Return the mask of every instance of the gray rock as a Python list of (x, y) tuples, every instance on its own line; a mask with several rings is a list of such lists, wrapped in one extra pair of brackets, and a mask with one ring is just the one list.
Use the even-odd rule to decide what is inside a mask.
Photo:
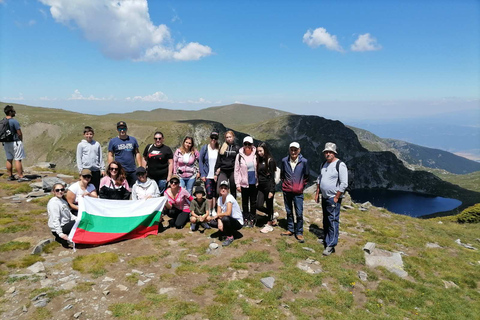
[(473, 250), (477, 250), (476, 248), (469, 244), (462, 243), (460, 239), (455, 240), (456, 243), (468, 249)]
[(363, 207), (360, 207), (359, 210), (363, 212), (368, 211), (368, 209)]
[(52, 238), (47, 239), (43, 240), (38, 243), (37, 244), (32, 251), (31, 255), (32, 254), (41, 254), (45, 246), (55, 240)]
[(364, 208), (368, 208), (372, 207), (372, 204), (368, 201), (366, 202), (361, 204), (362, 207)]
[(134, 273), (141, 275), (145, 274), (144, 273), (144, 272), (134, 269), (133, 268), (131, 272)]
[(81, 316), (82, 312), (82, 311), (76, 313), (72, 316), (76, 319), (77, 319)]
[(61, 179), (74, 179), (74, 176), (70, 175), (61, 174), (57, 174), (57, 177)]
[(43, 182), (39, 181), (41, 182), (34, 182), (29, 184), (29, 186), (33, 188), (34, 189), (43, 189)]
[(214, 250), (218, 248), (220, 246), (216, 243), (210, 243), (209, 248), (209, 249)]
[(36, 262), (36, 263), (28, 267), (27, 270), (31, 271), (33, 273), (38, 273), (46, 270), (42, 262)]
[(303, 247), (304, 250), (309, 251), (313, 253), (315, 253), (315, 250), (311, 248), (307, 247)]
[(116, 287), (121, 291), (127, 291), (129, 290), (128, 287), (127, 287), (123, 285), (117, 285)]
[(452, 281), (441, 280), (443, 281), (441, 282), (443, 282), (446, 289), (453, 288), (459, 288), (459, 286)]
[(10, 287), (6, 292), (8, 294), (12, 294), (16, 291), (16, 287), (14, 286)]
[(142, 286), (146, 284), (142, 281), (140, 280), (139, 280), (138, 279), (137, 286)]
[(45, 190), (37, 190), (39, 191), (34, 191), (27, 194), (27, 197), (32, 198), (42, 197), (50, 194), (43, 191)]
[(104, 296), (106, 296), (111, 292), (108, 290), (104, 290), (103, 293)]
[(53, 280), (49, 279), (45, 279), (40, 281), (41, 287), (42, 288), (49, 287), (53, 285)]
[(366, 253), (370, 254), (374, 251), (375, 247), (375, 243), (371, 242), (367, 242), (364, 247), (363, 249)]
[(70, 304), (66, 305), (63, 309), (62, 307), (62, 311), (65, 311), (73, 308), (73, 304)]
[(265, 277), (267, 278), (263, 278), (260, 280), (263, 285), (269, 289), (272, 289), (274, 286), (275, 278), (271, 277)]
[(358, 276), (361, 281), (367, 281), (368, 276), (366, 272), (362, 271), (358, 271)]
[(171, 264), (171, 269), (175, 269), (179, 267), (180, 265), (181, 267), (181, 263), (176, 262)]
[(436, 243), (427, 243), (426, 246), (426, 248), (442, 248), (441, 246)]
[(346, 210), (350, 210), (355, 208), (354, 207), (350, 205), (343, 205), (342, 208)]
[(169, 287), (167, 288), (163, 288), (159, 289), (159, 294), (167, 294), (175, 291), (175, 288)]
[(52, 190), (54, 184), (59, 183), (66, 184), (64, 181), (56, 177), (44, 177), (42, 180), (42, 187), (44, 191), (49, 192)]
[(45, 299), (41, 299), (34, 302), (33, 305), (38, 308), (44, 307), (48, 304), (49, 300), (48, 298), (43, 298)]
[(56, 165), (55, 163), (45, 162), (40, 162), (36, 164), (35, 163), (35, 167), (37, 167), (45, 169), (53, 169), (57, 166)]
[(317, 265), (313, 265), (310, 263), (306, 261), (299, 261), (296, 266), (301, 270), (304, 271), (309, 274), (317, 274), (322, 272), (321, 267)]
[(25, 304), (24, 306), (23, 304), (22, 308), (22, 312), (26, 313), (27, 311), (28, 313), (28, 310)]
[(70, 280), (72, 281), (69, 281), (60, 285), (61, 288), (65, 290), (72, 290), (77, 284), (75, 280)]
[(38, 295), (31, 299), (31, 301), (36, 301), (46, 296), (47, 294), (47, 292), (43, 292), (39, 294)]
[(106, 277), (101, 281), (106, 282), (112, 282), (116, 280), (114, 278)]
[(385, 250), (376, 249), (371, 253), (369, 254), (365, 252), (365, 258), (367, 266), (373, 268), (380, 266), (385, 267), (389, 271), (397, 275), (402, 278), (408, 277), (408, 273), (402, 268), (404, 267), (402, 258), (401, 254), (397, 252), (393, 253)]
[(105, 314), (110, 316), (114, 314), (112, 313), (114, 312), (107, 310), (106, 309)]

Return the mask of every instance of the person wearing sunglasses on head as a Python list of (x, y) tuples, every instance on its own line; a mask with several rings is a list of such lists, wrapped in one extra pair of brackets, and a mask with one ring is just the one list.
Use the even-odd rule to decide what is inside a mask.
[(65, 198), (65, 186), (61, 183), (56, 183), (53, 187), (52, 192), (54, 196), (49, 201), (47, 205), (48, 221), (48, 226), (55, 237), (55, 240), (61, 244), (65, 248), (69, 248), (68, 240), (68, 236), (75, 222), (76, 218), (71, 212), (68, 203)]
[(214, 209), (215, 205), (216, 192), (215, 169), (215, 165), (218, 157), (219, 149), (219, 142), (218, 144), (219, 134), (214, 129), (210, 135), (210, 142), (202, 147), (200, 152), (199, 163), (200, 173), (201, 179), (205, 184), (207, 204), (210, 212)]
[(139, 145), (135, 137), (127, 135), (127, 124), (123, 121), (119, 121), (117, 125), (118, 136), (111, 139), (108, 146), (108, 164), (115, 160), (121, 164), (125, 171), (129, 186), (132, 186), (136, 180), (136, 161), (139, 167), (142, 165), (142, 158), (139, 152)]
[(78, 211), (78, 198), (82, 196), (88, 196), (96, 198), (98, 197), (95, 187), (91, 182), (92, 175), (90, 169), (83, 169), (80, 174), (79, 181), (76, 182), (69, 186), (66, 196), (67, 201), (71, 208), (74, 215), (77, 215)]
[(131, 190), (129, 185), (126, 179), (125, 171), (120, 163), (116, 161), (112, 161), (107, 168), (106, 176), (101, 179), (100, 184), (100, 198), (114, 200), (127, 200), (130, 198)]
[(184, 188), (180, 187), (180, 179), (177, 175), (173, 175), (169, 181), (170, 187), (165, 191), (165, 195), (167, 198), (167, 202), (165, 205), (165, 214), (171, 218), (170, 222), (170, 226), (173, 226), (178, 229), (182, 229), (186, 224), (189, 219), (190, 215), (190, 203), (192, 202), (193, 198), (189, 192)]
[(160, 194), (163, 196), (167, 186), (167, 182), (170, 180), (173, 170), (173, 153), (170, 147), (164, 144), (164, 136), (162, 132), (157, 131), (154, 135), (154, 143), (147, 145), (143, 153), (143, 166), (147, 169), (147, 176), (156, 182), (158, 186)]
[(256, 158), (256, 149), (253, 143), (253, 138), (250, 136), (246, 136), (243, 141), (243, 145), (236, 157), (234, 175), (237, 191), (241, 192), (242, 198), (242, 208), (245, 227), (250, 228), (254, 227), (256, 223), (256, 212), (257, 190), (257, 173), (256, 169), (257, 165)]

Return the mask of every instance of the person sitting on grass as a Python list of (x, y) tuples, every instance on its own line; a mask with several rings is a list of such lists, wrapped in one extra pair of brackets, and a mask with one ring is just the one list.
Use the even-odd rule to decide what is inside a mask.
[(68, 203), (65, 198), (65, 186), (61, 183), (56, 183), (53, 187), (52, 192), (54, 195), (54, 197), (50, 199), (47, 205), (48, 219), (48, 226), (55, 237), (55, 241), (59, 242), (64, 248), (69, 248), (68, 236), (75, 222), (76, 218), (71, 212)]
[(126, 174), (121, 164), (117, 161), (113, 161), (108, 164), (107, 170), (107, 175), (102, 178), (100, 182), (100, 190), (99, 192), (100, 198), (114, 200), (128, 200), (131, 194), (131, 190), (126, 178)]
[(180, 180), (179, 176), (173, 175), (169, 181), (170, 187), (166, 190), (164, 195), (167, 197), (167, 202), (165, 205), (165, 214), (171, 218), (172, 218), (169, 222), (169, 226), (174, 226), (178, 229), (182, 229), (186, 224), (189, 218), (190, 214), (190, 203), (192, 202), (193, 198), (188, 191), (180, 186)]
[(160, 197), (160, 192), (157, 183), (153, 180), (147, 177), (147, 170), (141, 166), (136, 169), (137, 182), (132, 186), (132, 200), (139, 200)]
[(218, 201), (217, 215), (207, 217), (210, 226), (217, 228), (227, 237), (222, 244), (224, 246), (230, 245), (234, 240), (233, 232), (239, 230), (243, 227), (243, 216), (239, 205), (235, 198), (229, 192), (229, 183), (226, 179), (219, 184), (220, 194)]
[(199, 186), (194, 189), (194, 198), (190, 205), (190, 215), (191, 231), (196, 231), (197, 223), (201, 223), (202, 227), (206, 229), (211, 229), (206, 220), (209, 215), (208, 201), (204, 198), (205, 194), (204, 187)]
[(67, 191), (66, 197), (67, 201), (71, 208), (74, 215), (78, 215), (78, 201), (79, 197), (89, 196), (96, 198), (98, 197), (95, 186), (91, 183), (92, 174), (89, 169), (83, 169), (80, 174), (79, 181), (70, 185)]

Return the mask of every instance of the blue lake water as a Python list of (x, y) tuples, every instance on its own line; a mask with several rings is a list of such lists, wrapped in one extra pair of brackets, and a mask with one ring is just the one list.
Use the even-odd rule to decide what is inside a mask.
[(367, 201), (378, 207), (382, 207), (394, 213), (406, 215), (413, 217), (419, 217), (439, 212), (448, 211), (457, 208), (462, 202), (456, 199), (433, 196), (410, 192), (386, 190), (374, 189), (362, 189), (358, 190), (352, 190), (350, 193), (353, 200), (358, 203), (363, 203)]

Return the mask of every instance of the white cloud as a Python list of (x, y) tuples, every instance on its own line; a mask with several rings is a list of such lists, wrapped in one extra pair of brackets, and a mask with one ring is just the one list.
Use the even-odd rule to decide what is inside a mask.
[(171, 20), (172, 23), (177, 22), (177, 21), (181, 23), (182, 21), (178, 15), (175, 9), (172, 8), (173, 16)]
[(99, 101), (112, 100), (113, 98), (114, 97), (106, 98), (98, 98), (91, 95), (87, 97), (83, 96), (78, 89), (75, 89), (74, 93), (72, 94), (70, 98), (66, 99), (69, 100), (82, 100)]
[(19, 96), (17, 97), (3, 97), (3, 100), (6, 101), (21, 101), (26, 99), (23, 97), (23, 93), (19, 93)]
[(176, 49), (168, 27), (164, 23), (156, 26), (152, 23), (148, 10), (148, 4), (146, 0), (85, 0), (81, 1), (61, 0), (38, 0), (44, 4), (50, 6), (50, 13), (57, 22), (67, 25), (73, 23), (80, 29), (87, 40), (98, 44), (103, 54), (109, 58), (118, 59), (129, 59), (137, 61), (178, 60), (196, 60), (212, 54), (212, 48), (195, 42), (182, 45), (180, 49)]
[(143, 96), (127, 97), (126, 100), (129, 101), (135, 101), (154, 102), (166, 102), (168, 101), (168, 97), (162, 92), (158, 91), (151, 95)]
[(325, 28), (318, 28), (313, 31), (309, 29), (303, 36), (303, 42), (307, 44), (309, 47), (314, 48), (324, 45), (327, 49), (342, 52), (344, 51), (338, 42), (335, 35), (331, 35), (327, 32)]
[(190, 99), (185, 101), (181, 101), (178, 103), (187, 104), (211, 104), (212, 102), (212, 101), (202, 98), (200, 98), (196, 100), (192, 100)]
[(376, 39), (372, 37), (369, 33), (359, 35), (356, 41), (351, 46), (351, 50), (360, 52), (367, 51), (376, 51), (382, 49), (382, 46), (378, 44)]
[(28, 26), (32, 26), (36, 24), (36, 21), (32, 19), (32, 21), (31, 19), (28, 23)]
[(39, 97), (39, 100), (44, 101), (55, 101), (58, 99), (56, 98), (50, 98), (47, 96), (43, 96), (45, 97)]

